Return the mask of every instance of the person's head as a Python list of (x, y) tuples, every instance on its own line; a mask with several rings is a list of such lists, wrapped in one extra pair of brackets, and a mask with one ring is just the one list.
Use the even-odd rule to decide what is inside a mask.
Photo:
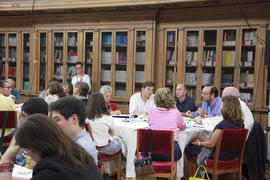
[(75, 63), (75, 67), (77, 74), (78, 75), (83, 75), (83, 64), (81, 62), (77, 62)]
[(154, 83), (150, 81), (147, 81), (143, 83), (141, 90), (142, 95), (148, 99), (148, 97), (149, 99), (152, 94), (153, 94), (154, 88)]
[(12, 79), (7, 79), (7, 81), (12, 88), (15, 88), (15, 84), (16, 85), (14, 80)]
[(211, 104), (218, 95), (218, 91), (216, 87), (212, 86), (205, 86), (202, 91), (202, 97), (204, 101)]
[(38, 161), (41, 159), (48, 157), (53, 156), (58, 158), (58, 162), (66, 165), (70, 167), (74, 168), (82, 175), (90, 167), (95, 164), (91, 156), (86, 152), (63, 132), (55, 122), (51, 120), (48, 116), (41, 114), (35, 114), (28, 117), (25, 123), (21, 125), (16, 133), (16, 142), (20, 147), (29, 152), (29, 154), (33, 160)]
[(169, 88), (159, 88), (156, 92), (154, 98), (154, 102), (157, 107), (160, 107), (169, 109), (174, 107), (174, 101)]
[(64, 95), (63, 89), (61, 85), (58, 81), (54, 81), (50, 83), (49, 84), (48, 90), (49, 94), (54, 95), (54, 94), (60, 96), (58, 97), (63, 97)]
[(110, 103), (111, 98), (112, 94), (112, 88), (111, 87), (107, 85), (103, 85), (100, 90), (100, 93), (103, 94), (104, 98), (107, 103)]
[(23, 105), (21, 109), (21, 115), (23, 118), (24, 119), (30, 115), (38, 113), (46, 115), (48, 115), (48, 105), (44, 99), (37, 97), (30, 97)]
[(73, 85), (69, 82), (67, 82), (62, 86), (65, 96), (68, 96), (73, 94)]
[(75, 97), (71, 96), (66, 96), (50, 104), (49, 109), (52, 115), (52, 117), (68, 136), (72, 137), (75, 135), (76, 137), (76, 131), (79, 129), (83, 129), (85, 125), (86, 114), (85, 110), (85, 106), (83, 102), (79, 99)]
[(8, 82), (9, 81), (4, 80), (0, 80), (0, 94), (1, 94), (7, 97), (10, 95), (12, 88)]
[(89, 87), (87, 83), (83, 82), (77, 82), (75, 85), (73, 92), (74, 95), (86, 97), (88, 93), (89, 89)]
[(183, 84), (178, 84), (176, 88), (176, 96), (177, 98), (181, 98), (186, 97), (187, 91), (186, 86)]
[(233, 96), (225, 96), (227, 97), (223, 97), (222, 100), (221, 112), (224, 119), (224, 120), (228, 120), (234, 123), (235, 124), (239, 125), (243, 125), (244, 120), (242, 119), (242, 115), (241, 106), (238, 98)]
[(226, 87), (222, 92), (222, 98), (227, 96), (231, 96), (238, 97), (239, 99), (240, 95), (240, 94), (238, 90), (234, 87)]
[(87, 118), (91, 120), (95, 120), (93, 119), (101, 117), (104, 115), (109, 115), (109, 112), (107, 108), (106, 103), (102, 94), (100, 93), (94, 93), (89, 99), (86, 109)]

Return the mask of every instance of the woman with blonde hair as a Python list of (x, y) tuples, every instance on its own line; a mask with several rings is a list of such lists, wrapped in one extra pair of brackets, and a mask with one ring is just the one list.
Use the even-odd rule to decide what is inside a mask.
[[(150, 108), (149, 112), (149, 116), (148, 120), (150, 128), (152, 129), (165, 130), (169, 130), (174, 131), (174, 160), (177, 161), (181, 158), (182, 154), (181, 150), (178, 143), (177, 129), (183, 130), (187, 127), (184, 121), (180, 112), (176, 109), (175, 108), (175, 103), (169, 89), (167, 88), (161, 88), (156, 91), (154, 98), (155, 107)], [(160, 161), (170, 161), (171, 157), (170, 155), (164, 154), (152, 154), (152, 156), (153, 160)]]

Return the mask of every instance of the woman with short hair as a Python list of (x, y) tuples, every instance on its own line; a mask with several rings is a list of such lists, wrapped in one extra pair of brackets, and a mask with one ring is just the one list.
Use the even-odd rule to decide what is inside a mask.
[(110, 102), (112, 94), (112, 89), (111, 87), (107, 85), (103, 85), (100, 90), (100, 93), (103, 95), (107, 105), (108, 111), (109, 111), (111, 115), (118, 115), (122, 113), (120, 112), (122, 111), (118, 110), (117, 105)]

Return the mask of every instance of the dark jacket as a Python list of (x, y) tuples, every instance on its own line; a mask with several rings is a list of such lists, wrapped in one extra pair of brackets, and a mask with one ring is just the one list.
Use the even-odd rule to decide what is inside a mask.
[(266, 153), (266, 144), (264, 132), (259, 122), (254, 122), (254, 124), (253, 128), (248, 137), (245, 148), (244, 157), (245, 160), (247, 164), (247, 166), (251, 176), (252, 176), (252, 180), (264, 180), (265, 167)]

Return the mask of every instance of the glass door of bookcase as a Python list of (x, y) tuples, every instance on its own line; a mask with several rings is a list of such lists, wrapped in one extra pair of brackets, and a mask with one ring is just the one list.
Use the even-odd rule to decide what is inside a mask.
[(214, 84), (215, 71), (216, 63), (216, 58), (217, 40), (217, 30), (204, 30), (203, 33), (203, 51), (201, 65), (202, 63), (202, 68), (201, 85), (204, 86), (208, 84)]
[(236, 49), (238, 34), (239, 33), (237, 29), (223, 29), (222, 36), (222, 45), (221, 72), (221, 90), (228, 86), (236, 86), (235, 81), (235, 65), (237, 64), (236, 61)]
[[(93, 65), (92, 67), (93, 59), (93, 32), (85, 32), (84, 52), (85, 54), (84, 53), (84, 58), (85, 70), (84, 68), (85, 74), (88, 74), (91, 80), (91, 84), (93, 82), (92, 79), (92, 73)], [(92, 85), (91, 87), (93, 87)]]
[(136, 30), (135, 33), (135, 71), (135, 83), (134, 91), (137, 92), (141, 91), (141, 88), (144, 81), (145, 64), (146, 60), (145, 58), (146, 54), (146, 30)]
[(0, 33), (0, 79), (3, 80), (5, 79), (5, 70), (6, 54), (6, 34), (4, 33)]
[(256, 39), (257, 29), (255, 28), (243, 28), (240, 35), (241, 39), (241, 50), (240, 71), (240, 85), (239, 89), (240, 93), (240, 98), (245, 102), (248, 104), (252, 104), (253, 102), (253, 98), (254, 92), (253, 90), (255, 86), (255, 67), (256, 61), (255, 63), (256, 52), (257, 43)]
[(67, 76), (66, 80), (69, 82), (71, 82), (73, 76), (76, 75), (75, 64), (78, 60), (78, 33), (76, 32), (68, 32), (67, 35), (67, 69)]
[(22, 60), (23, 58), (22, 65), (22, 80), (23, 90), (30, 90), (30, 58), (30, 33), (23, 33), (22, 36), (23, 41), (22, 44)]
[(8, 78), (10, 78), (14, 80), (15, 82), (16, 80), (16, 68), (17, 62), (16, 64), (17, 56), (17, 34), (15, 33), (8, 33), (8, 69), (6, 69), (8, 72)]
[(198, 60), (199, 40), (199, 31), (197, 30), (190, 30), (186, 31), (186, 44), (185, 48), (186, 52), (185, 59), (186, 57), (185, 80), (185, 84), (187, 88), (187, 94), (195, 99), (196, 99), (196, 92), (197, 82), (198, 64)]
[(167, 30), (166, 33), (166, 57), (166, 76), (165, 87), (171, 88), (170, 89), (173, 96), (175, 93), (175, 89), (177, 81), (177, 59), (177, 30)]
[(128, 32), (126, 31), (116, 31), (115, 48), (114, 47), (115, 53), (115, 76), (114, 74), (115, 80), (114, 85), (111, 86), (114, 88), (114, 96), (119, 97), (123, 97), (127, 96), (127, 65), (128, 55), (127, 57), (128, 51)]
[(60, 82), (64, 81), (63, 80), (63, 76), (64, 58), (64, 33), (62, 32), (54, 32), (53, 37), (54, 41), (53, 46), (53, 52), (54, 58), (53, 65), (53, 74), (54, 78), (55, 78)]
[(40, 32), (39, 37), (40, 35), (39, 42), (40, 40), (39, 45), (39, 76), (38, 91), (42, 91), (45, 90), (47, 81), (46, 83), (47, 72), (48, 74), (47, 69), (48, 60), (47, 51), (47, 33), (45, 32)]

